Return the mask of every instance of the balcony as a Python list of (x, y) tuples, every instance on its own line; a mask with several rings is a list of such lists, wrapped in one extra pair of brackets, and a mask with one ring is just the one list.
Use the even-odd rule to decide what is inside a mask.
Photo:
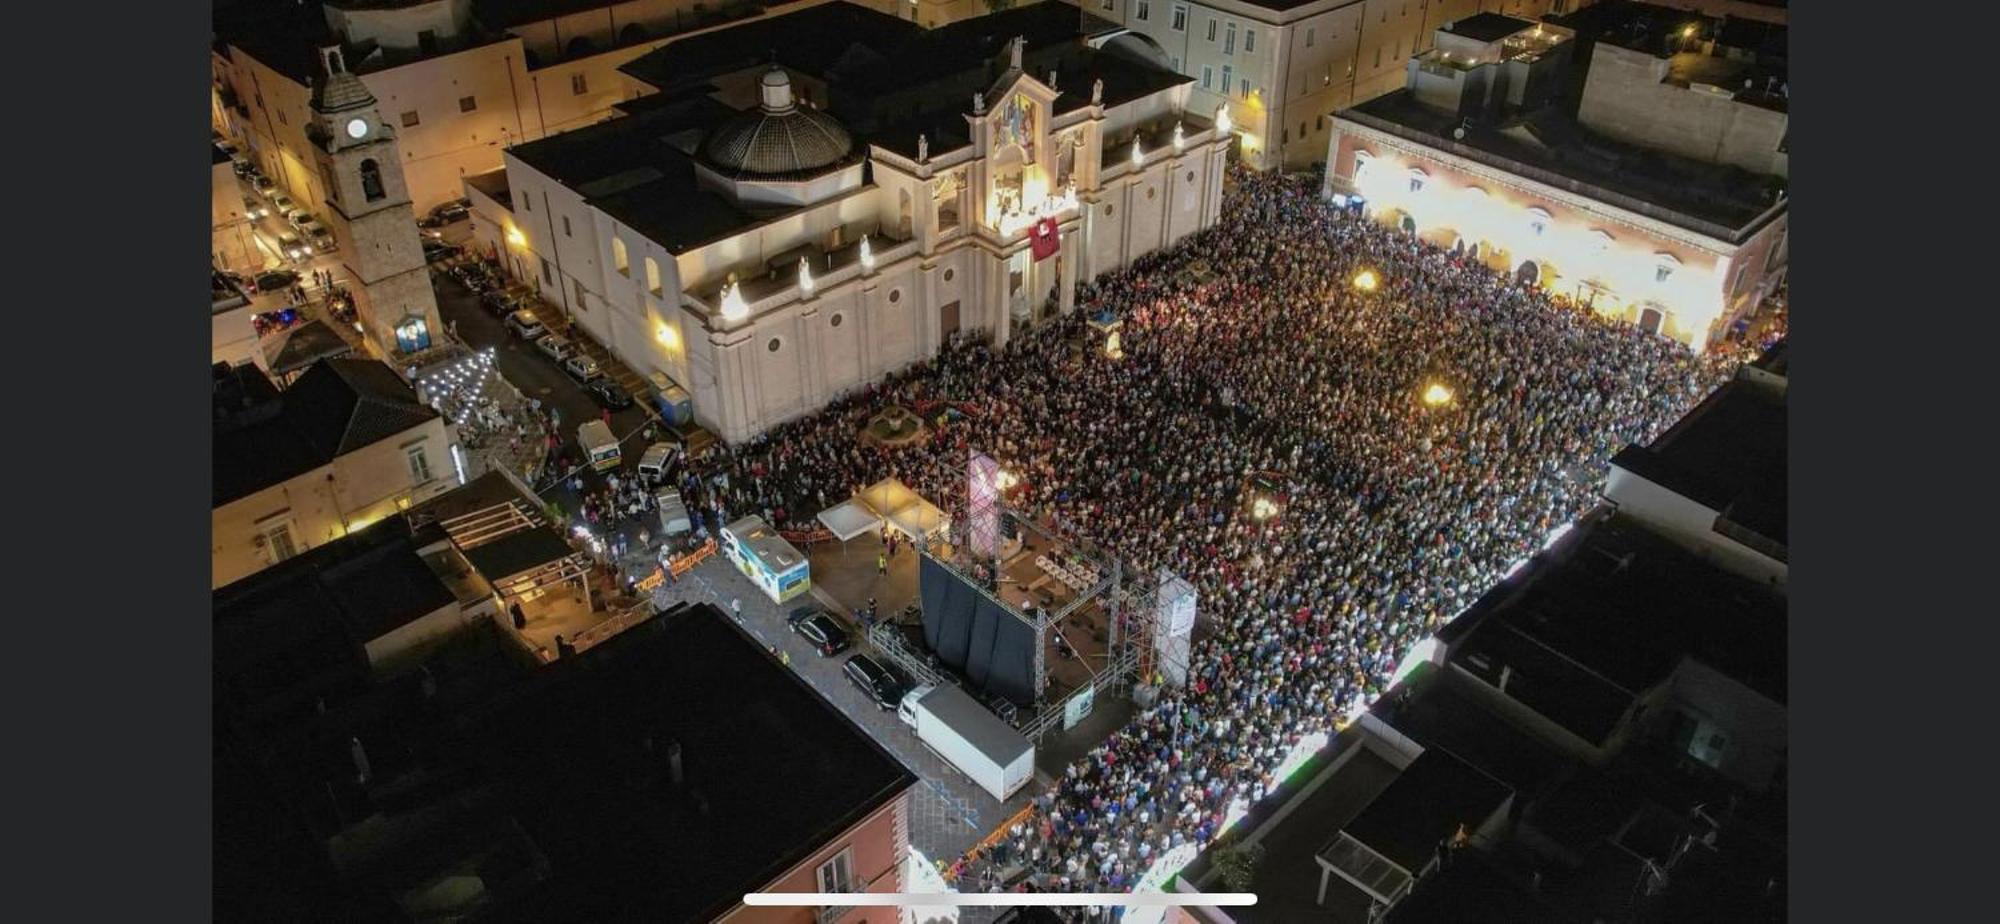
[[(737, 269), (738, 294), (745, 304), (745, 314), (739, 319), (724, 319), (721, 306), (725, 280), (719, 280), (683, 294), (683, 303), (707, 315), (712, 327), (727, 327), (797, 301), (802, 297), (798, 284), (798, 263), (803, 257), (811, 268), (815, 293), (829, 290), (864, 276), (860, 255), (861, 235), (855, 235), (853, 242), (831, 250), (812, 243), (796, 247), (767, 258), (761, 270), (753, 274)], [(875, 265), (881, 267), (915, 254), (918, 248), (915, 239), (900, 240), (886, 236), (879, 229), (867, 235)]]
[(1180, 125), (1182, 132), (1181, 151), (1188, 150), (1219, 140), (1213, 120), (1186, 113), (1170, 114), (1140, 124), (1121, 133), (1114, 139), (1105, 139), (1100, 152), (1100, 183), (1134, 169), (1132, 151), (1134, 139), (1139, 140), (1142, 162), (1148, 164), (1156, 162), (1163, 149), (1170, 153), (1176, 153), (1174, 142), (1175, 126)]

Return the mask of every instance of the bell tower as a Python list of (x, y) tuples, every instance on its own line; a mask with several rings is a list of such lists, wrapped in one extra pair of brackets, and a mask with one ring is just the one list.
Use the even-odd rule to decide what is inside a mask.
[(327, 212), (342, 264), (358, 284), (353, 287), (357, 313), (367, 339), (377, 354), (389, 358), (431, 347), (442, 330), (393, 131), (383, 121), (372, 93), (345, 65), (343, 50), (337, 45), (320, 48), (320, 74), (311, 97), (312, 121), (307, 130), (324, 187), (328, 190)]

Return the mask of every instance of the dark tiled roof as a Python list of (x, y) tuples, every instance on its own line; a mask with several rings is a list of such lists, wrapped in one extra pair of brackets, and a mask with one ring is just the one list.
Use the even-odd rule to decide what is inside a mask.
[(617, 5), (629, 0), (474, 0), (473, 6), (475, 15), (483, 25), (493, 28), (505, 28)]
[(315, 547), (215, 592), (214, 617), (219, 625), (258, 611), (258, 600), (315, 598), (318, 602), (309, 612), (334, 615), (348, 628), (351, 639), (364, 643), (453, 603), (456, 598), (417, 553), (416, 544), (405, 518), (392, 516), (344, 537)]
[(501, 581), (542, 565), (562, 559), (575, 551), (562, 536), (551, 527), (519, 531), (464, 551), (466, 561), (488, 581)]
[(1787, 401), (1781, 392), (1741, 380), (1726, 383), (1646, 447), (1630, 446), (1615, 455), (1613, 464), (1724, 514), (1732, 520), (1783, 546), (1787, 541), (1788, 459)]
[(1603, 515), (1579, 525), (1569, 539), (1535, 559), (1521, 575), (1501, 585), (1438, 633), (1454, 649), (1453, 662), (1490, 680), (1505, 664), (1516, 674), (1507, 694), (1590, 741), (1602, 741), (1634, 698), (1668, 678), (1685, 657), (1693, 657), (1778, 703), (1785, 702), (1788, 625), (1785, 599), (1766, 588), (1723, 571), (1623, 516)]
[(1462, 823), (1469, 832), (1475, 829), (1504, 802), (1512, 790), (1484, 772), (1443, 751), (1427, 750), (1410, 763), (1358, 816), (1342, 828), (1345, 832), (1414, 875), (1432, 859), (1440, 842), (1452, 836)]
[(278, 334), (281, 339), (276, 354), (269, 357), (273, 373), (283, 374), (307, 367), (320, 360), (340, 357), (354, 352), (352, 346), (336, 332), (319, 320), (311, 320)]
[[(480, 730), (482, 775), (507, 793), (508, 808), (548, 859), (552, 878), (520, 901), (497, 910), (496, 920), (709, 921), (916, 783), (899, 762), (737, 628), (716, 607), (705, 605), (642, 623), (545, 673), (548, 682), (534, 686)], [(670, 782), (664, 751), (673, 742), (680, 746), (686, 787)]]
[(1531, 22), (1492, 12), (1482, 12), (1449, 23), (1444, 27), (1450, 34), (1481, 42), (1495, 42), (1534, 26)]
[[(340, 456), (407, 431), (439, 417), (436, 411), (418, 402), (415, 392), (386, 365), (372, 360), (334, 359), (323, 361), (307, 370), (290, 388), (276, 397), (276, 411), (249, 422), (218, 423), (214, 434), (212, 504), (217, 508), (329, 463)], [(271, 401), (269, 384), (250, 388)], [(235, 374), (262, 379), (262, 375), (250, 367)], [(228, 409), (218, 401), (218, 417)]]
[[(1586, 129), (1569, 116), (1551, 109), (1517, 117), (1498, 125), (1466, 124), (1457, 114), (1420, 103), (1406, 90), (1399, 90), (1341, 111), (1336, 115), (1435, 148), (1641, 213), (1718, 239), (1741, 241), (1763, 225), (1757, 220), (1772, 209), (1785, 182), (1778, 177), (1753, 174), (1736, 167), (1698, 161), (1611, 140)], [(1463, 138), (1454, 137), (1454, 129), (1466, 126)]]

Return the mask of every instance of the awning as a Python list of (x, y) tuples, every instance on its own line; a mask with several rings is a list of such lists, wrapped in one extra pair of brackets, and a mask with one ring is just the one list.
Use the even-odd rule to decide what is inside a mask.
[(914, 492), (899, 480), (891, 478), (879, 482), (867, 488), (856, 498), (883, 521), (915, 539), (923, 540), (948, 527), (950, 518), (939, 508)]
[(875, 530), (882, 526), (883, 520), (859, 500), (849, 500), (819, 513), (816, 518), (838, 539), (843, 542)]

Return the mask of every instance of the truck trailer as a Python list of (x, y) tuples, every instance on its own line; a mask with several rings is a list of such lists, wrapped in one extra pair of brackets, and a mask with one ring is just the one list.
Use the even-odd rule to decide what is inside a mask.
[(1034, 745), (1024, 736), (991, 713), (965, 692), (951, 685), (926, 685), (917, 687), (904, 697), (898, 710), (899, 716), (932, 751), (960, 770), (1000, 802), (1004, 802), (1029, 781), (1034, 773)]

